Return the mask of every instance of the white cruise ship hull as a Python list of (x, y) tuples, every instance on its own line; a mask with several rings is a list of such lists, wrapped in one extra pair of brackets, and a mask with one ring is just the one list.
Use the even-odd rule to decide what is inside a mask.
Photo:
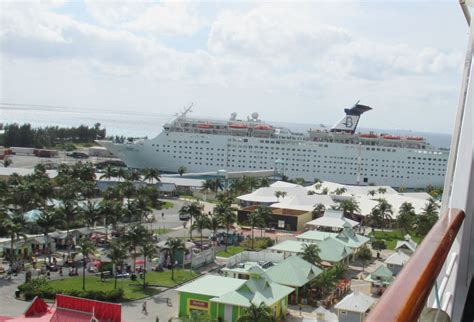
[(185, 166), (187, 173), (209, 172), (225, 169), (229, 171), (274, 170), (277, 159), (284, 163), (283, 174), (290, 178), (303, 178), (311, 183), (315, 178), (344, 184), (379, 185), (387, 185), (395, 187), (423, 188), (429, 185), (438, 186), (443, 185), (449, 151), (406, 148), (322, 142), (304, 140), (269, 138), (250, 137), (165, 131), (153, 139), (127, 144), (114, 143), (110, 141), (97, 141), (132, 168), (157, 168), (164, 172), (176, 172), (180, 166)]

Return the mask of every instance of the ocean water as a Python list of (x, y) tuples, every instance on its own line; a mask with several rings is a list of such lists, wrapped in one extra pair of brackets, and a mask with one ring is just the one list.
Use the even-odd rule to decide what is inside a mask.
[[(92, 125), (98, 122), (102, 124), (107, 130), (107, 135), (120, 135), (136, 137), (145, 137), (152, 138), (159, 134), (162, 130), (162, 126), (173, 119), (175, 115), (153, 112), (98, 110), (79, 108), (72, 109), (67, 107), (47, 106), (32, 106), (5, 104), (0, 104), (0, 123), (29, 123), (33, 126), (45, 126), (52, 125), (65, 126)], [(360, 132), (373, 131), (379, 133), (388, 133), (400, 135), (421, 136), (426, 137), (428, 142), (434, 146), (442, 148), (449, 148), (452, 135), (440, 133), (431, 133), (411, 131), (359, 128)], [(272, 122), (268, 120), (268, 123), (279, 126), (283, 126), (297, 132), (304, 132), (311, 128), (319, 127), (321, 124), (315, 124)]]

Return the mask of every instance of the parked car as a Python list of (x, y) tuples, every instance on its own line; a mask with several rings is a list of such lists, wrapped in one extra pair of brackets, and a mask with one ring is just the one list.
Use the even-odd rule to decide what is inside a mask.
[(74, 151), (66, 154), (69, 158), (70, 157), (77, 159), (86, 159), (90, 157), (86, 154), (86, 153)]

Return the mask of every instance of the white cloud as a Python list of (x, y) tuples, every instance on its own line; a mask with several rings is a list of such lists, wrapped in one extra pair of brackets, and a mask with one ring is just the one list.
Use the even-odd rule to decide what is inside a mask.
[(115, 0), (106, 1), (86, 0), (88, 10), (98, 23), (104, 26), (142, 32), (150, 32), (159, 35), (191, 35), (202, 27), (202, 20), (197, 14), (193, 4), (188, 2), (180, 1), (161, 1), (158, 3), (154, 1), (145, 1), (141, 2), (131, 1), (116, 2)]

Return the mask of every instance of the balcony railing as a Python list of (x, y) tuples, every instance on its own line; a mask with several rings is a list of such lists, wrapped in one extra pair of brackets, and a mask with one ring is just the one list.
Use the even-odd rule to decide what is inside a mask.
[(417, 321), (426, 304), (431, 291), (446, 260), (449, 252), (463, 222), (465, 215), (463, 211), (458, 209), (450, 209), (442, 215), (418, 248), (416, 252), (398, 276), (395, 281), (387, 290), (372, 312), (368, 315), (367, 321), (375, 322), (386, 321), (401, 321), (406, 322), (413, 321)]

